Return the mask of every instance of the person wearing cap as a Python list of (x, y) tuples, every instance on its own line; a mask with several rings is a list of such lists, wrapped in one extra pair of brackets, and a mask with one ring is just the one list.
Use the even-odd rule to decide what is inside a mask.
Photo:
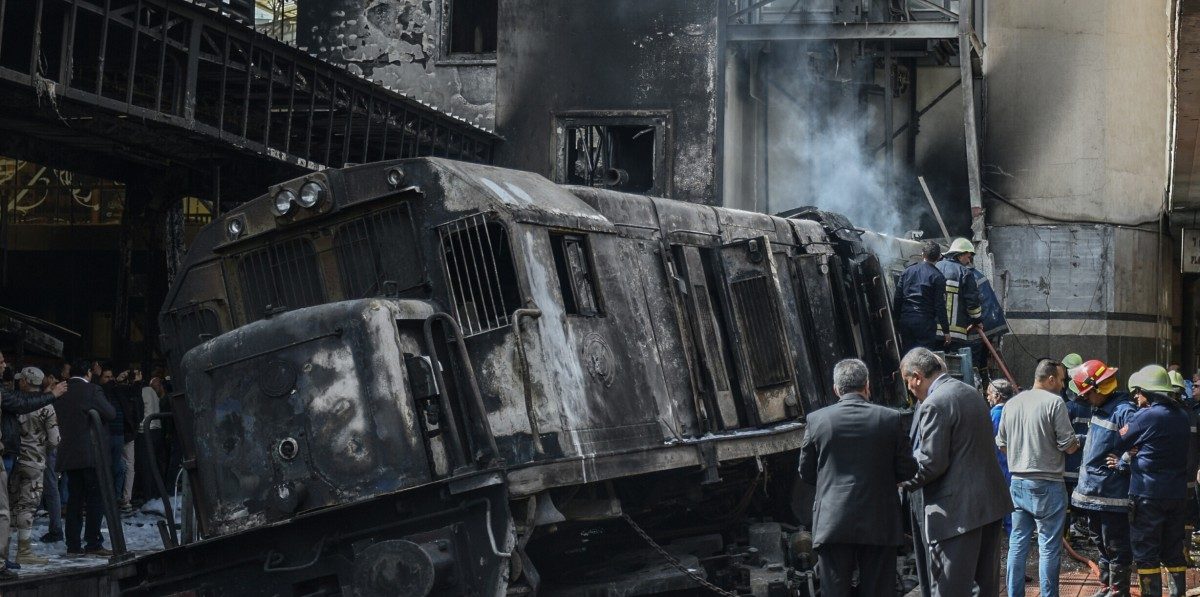
[(1149, 365), (1138, 371), (1130, 380), (1131, 390), (1142, 408), (1119, 429), (1120, 438), (1108, 458), (1110, 466), (1117, 469), (1122, 454), (1137, 449), (1131, 458), (1130, 475), (1130, 513), (1129, 520), (1131, 544), (1142, 597), (1162, 597), (1162, 567), (1169, 573), (1170, 597), (1183, 597), (1185, 589), (1186, 557), (1186, 536), (1184, 526), (1187, 492), (1187, 461), (1179, 456), (1188, 449), (1190, 434), (1190, 420), (1182, 407), (1170, 394), (1175, 391), (1166, 369), (1158, 365)]
[[(48, 450), (58, 446), (59, 436), (56, 414), (53, 405), (47, 405), (38, 410), (19, 417), (21, 426), (20, 449), (15, 468), (14, 481), (16, 488), (16, 500), (14, 510), (14, 526), (18, 535), (18, 549), (15, 560), (19, 564), (45, 564), (49, 560), (36, 555), (32, 549), (31, 538), (32, 523), (42, 496), (44, 475)], [(25, 367), (17, 376), (22, 391), (33, 393), (41, 389), (46, 375), (37, 367)]]
[(945, 279), (945, 306), (951, 340), (951, 348), (955, 349), (970, 345), (970, 328), (982, 322), (982, 311), (980, 295), (971, 266), (975, 250), (973, 245), (967, 238), (956, 238), (942, 260), (937, 262), (937, 267)]
[[(0, 410), (21, 414), (26, 414), (37, 410), (55, 401), (66, 392), (66, 384), (61, 383), (54, 386), (46, 393), (4, 389), (0, 391)], [(11, 533), (11, 522), (8, 489), (8, 474), (0, 469), (0, 581), (17, 579), (18, 574), (8, 567), (9, 541)], [(0, 369), (4, 369), (6, 362), (3, 353), (0, 353)]]
[(1091, 406), (1092, 412), (1084, 448), (1078, 483), (1071, 495), (1071, 505), (1086, 519), (1089, 530), (1095, 536), (1100, 555), (1098, 559), (1102, 588), (1094, 597), (1129, 597), (1131, 566), (1133, 562), (1129, 536), (1129, 470), (1127, 464), (1116, 468), (1109, 468), (1108, 455), (1117, 452), (1116, 445), (1121, 441), (1119, 431), (1136, 411), (1135, 405), (1117, 387), (1116, 368), (1107, 367), (1102, 361), (1092, 360), (1073, 368), (1072, 385)]

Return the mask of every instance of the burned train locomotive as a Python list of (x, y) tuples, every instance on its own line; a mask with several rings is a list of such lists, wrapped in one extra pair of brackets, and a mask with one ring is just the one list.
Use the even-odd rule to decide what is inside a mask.
[(194, 241), (162, 311), (163, 342), (177, 383), (172, 401), (200, 539), (132, 562), (114, 582), (123, 594), (270, 595), (639, 595), (697, 588), (776, 595), (804, 594), (812, 590), (804, 492), (794, 473), (805, 413), (834, 401), (829, 373), (836, 359), (858, 355), (870, 364), (879, 401), (902, 404), (885, 269), (844, 218), (816, 211), (783, 218), (594, 189), (559, 186), (533, 174), (437, 159), (418, 159), (329, 170), (279, 185), (209, 225)]

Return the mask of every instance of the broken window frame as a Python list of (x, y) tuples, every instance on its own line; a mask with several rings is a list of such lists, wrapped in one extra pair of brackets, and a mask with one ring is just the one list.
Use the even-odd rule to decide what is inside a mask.
[(554, 181), (560, 184), (573, 184), (570, 180), (571, 164), (570, 129), (589, 126), (617, 127), (615, 126), (642, 126), (654, 129), (654, 142), (652, 162), (652, 187), (639, 193), (651, 196), (669, 197), (672, 189), (672, 173), (666, 150), (666, 142), (671, 130), (670, 111), (629, 110), (631, 111), (576, 111), (560, 112), (555, 115), (554, 144), (555, 158)]
[[(396, 297), (428, 284), (428, 273), (421, 249), (419, 233), (408, 201), (384, 209), (369, 212), (336, 225), (333, 229), (331, 246), (337, 265), (343, 298)], [(398, 251), (410, 251), (411, 272), (393, 272), (397, 263), (395, 258)], [(357, 288), (364, 280), (373, 277), (375, 283), (365, 288)], [(407, 238), (396, 238), (396, 234), (384, 234), (388, 232), (396, 233), (403, 231)], [(401, 277), (395, 274), (405, 274), (404, 279), (388, 279)]]
[[(521, 275), (510, 227), (493, 213), (475, 213), (437, 226), (439, 261), (453, 315), (467, 337), (505, 328), (512, 324), (512, 313), (522, 305)], [(485, 253), (467, 252), (469, 248), (480, 246), (485, 242), (493, 252)], [(507, 259), (497, 259), (496, 248), (507, 250)], [(480, 300), (468, 302), (464, 299), (468, 297)], [(464, 275), (474, 273), (475, 277)]]
[[(603, 317), (605, 313), (596, 278), (596, 270), (588, 236), (580, 233), (550, 231), (549, 237), (564, 309), (567, 315), (586, 317)], [(568, 244), (578, 247), (579, 267), (573, 267)], [(585, 296), (590, 299), (590, 305), (581, 305), (580, 296)]]
[[(295, 236), (276, 240), (250, 248), (233, 256), (233, 268), (244, 324), (269, 317), (274, 314), (325, 303), (330, 299), (325, 284), (320, 252), (312, 239), (306, 236)], [(268, 295), (277, 302), (289, 294), (301, 304), (251, 304), (253, 300)], [(258, 268), (253, 271), (246, 269), (248, 259), (264, 254), (267, 260), (250, 266)], [(271, 282), (270, 288), (252, 286), (249, 275)], [(307, 288), (301, 283), (303, 277), (311, 277), (312, 286)], [(262, 312), (256, 312), (255, 308), (260, 308)], [(290, 250), (293, 254), (283, 254)]]
[[(497, 63), (497, 51), (476, 53), (470, 52), (452, 52), (453, 33), (452, 26), (454, 4), (459, 0), (440, 0), (438, 4), (440, 12), (439, 17), (437, 51), (438, 55), (434, 62), (435, 66), (452, 65), (470, 66), (474, 65), (493, 66)], [(498, 48), (499, 42), (499, 18), (497, 14), (497, 26), (496, 35)]]

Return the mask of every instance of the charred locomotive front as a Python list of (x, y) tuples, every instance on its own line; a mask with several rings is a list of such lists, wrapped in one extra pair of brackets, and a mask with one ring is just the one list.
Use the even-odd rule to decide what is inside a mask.
[[(858, 355), (871, 365), (878, 400), (897, 406), (903, 401), (888, 307), (887, 270), (840, 216), (812, 211), (783, 218), (582, 187), (562, 187), (533, 174), (437, 159), (418, 159), (329, 170), (280, 185), (211, 224), (197, 237), (163, 310), (163, 338), (178, 385), (172, 398), (202, 540), (143, 560), (123, 588), (224, 594), (250, 585), (263, 594), (650, 594), (712, 582), (728, 588), (799, 591), (807, 585), (806, 503), (794, 471), (805, 413), (834, 401), (828, 373), (837, 359)], [(237, 553), (201, 579), (184, 572), (213, 553)], [(660, 541), (675, 563), (651, 551)]]

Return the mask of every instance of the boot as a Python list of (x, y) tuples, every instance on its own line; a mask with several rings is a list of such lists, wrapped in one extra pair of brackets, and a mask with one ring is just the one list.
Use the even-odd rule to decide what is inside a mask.
[(1154, 569), (1154, 573), (1148, 572), (1142, 575), (1139, 571), (1139, 585), (1142, 597), (1162, 597), (1162, 580), (1161, 573), (1158, 569)]
[(1119, 566), (1112, 566), (1110, 572), (1110, 592), (1109, 597), (1130, 597), (1130, 568)]
[(1110, 573), (1111, 569), (1109, 564), (1106, 562), (1099, 562), (1099, 581), (1102, 587), (1090, 597), (1112, 597), (1112, 586)]
[(37, 565), (41, 565), (49, 563), (48, 559), (39, 556), (33, 551), (30, 539), (18, 539), (18, 551), (16, 557), (17, 561), (21, 564)]
[(1170, 571), (1168, 577), (1168, 583), (1169, 597), (1184, 597), (1186, 590), (1186, 567), (1182, 572)]

